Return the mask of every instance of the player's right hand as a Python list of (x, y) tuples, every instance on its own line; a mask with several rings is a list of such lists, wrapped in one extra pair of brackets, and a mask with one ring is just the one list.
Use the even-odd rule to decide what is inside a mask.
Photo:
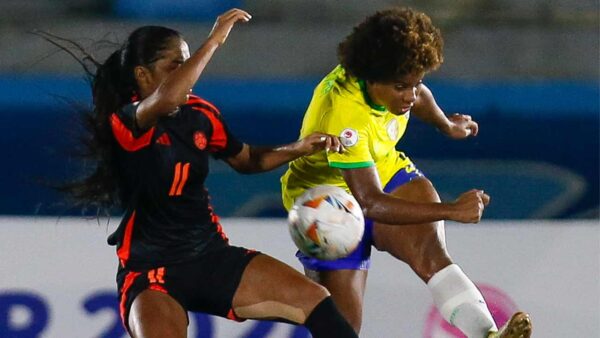
[(324, 150), (328, 152), (332, 152), (343, 153), (345, 149), (340, 140), (339, 137), (333, 135), (317, 132), (315, 132), (302, 139), (297, 142), (300, 150), (302, 154), (307, 155), (313, 154), (318, 151)]
[(478, 223), (481, 219), (484, 209), (490, 202), (490, 197), (482, 190), (473, 189), (460, 195), (453, 203), (454, 210), (454, 214), (451, 220), (463, 223)]
[(213, 27), (208, 37), (208, 41), (209, 40), (215, 41), (218, 45), (222, 45), (226, 40), (232, 28), (237, 21), (247, 22), (251, 19), (251, 15), (245, 11), (238, 9), (234, 8), (224, 13), (217, 18)]

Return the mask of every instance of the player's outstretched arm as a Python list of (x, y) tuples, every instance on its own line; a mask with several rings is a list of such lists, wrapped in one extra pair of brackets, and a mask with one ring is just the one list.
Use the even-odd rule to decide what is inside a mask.
[(245, 144), (241, 152), (233, 157), (226, 159), (227, 163), (238, 172), (247, 174), (263, 172), (271, 170), (300, 157), (312, 154), (322, 150), (339, 152), (343, 152), (344, 148), (338, 137), (322, 133), (314, 133), (296, 142), (281, 146), (275, 147), (262, 147), (249, 145)]
[(443, 220), (451, 220), (463, 223), (476, 223), (480, 221), (484, 208), (489, 202), (489, 196), (480, 190), (472, 190), (464, 193), (455, 201), (451, 203), (416, 203), (397, 198), (382, 191), (376, 169), (372, 167), (356, 169), (342, 169), (342, 174), (352, 193), (362, 207), (365, 216), (381, 223), (399, 225), (426, 223)]
[(418, 91), (417, 98), (410, 112), (425, 122), (434, 126), (444, 134), (449, 137), (455, 139), (460, 139), (472, 136), (476, 136), (478, 132), (478, 125), (469, 115), (457, 114), (446, 116), (442, 109), (438, 106), (432, 93), (428, 87), (420, 83)]
[(187, 96), (197, 81), (218, 47), (224, 44), (231, 30), (236, 23), (241, 22), (248, 22), (251, 18), (250, 14), (240, 9), (232, 9), (218, 17), (208, 37), (201, 47), (176, 69), (171, 72), (157, 89), (150, 95), (140, 102), (139, 106), (136, 112), (136, 121), (141, 128), (147, 128), (154, 125), (160, 116), (167, 115), (171, 113), (179, 106), (183, 104), (187, 101)]

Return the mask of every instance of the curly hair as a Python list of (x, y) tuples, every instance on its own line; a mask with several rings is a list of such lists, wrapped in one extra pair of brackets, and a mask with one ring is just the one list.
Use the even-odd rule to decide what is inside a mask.
[(363, 80), (378, 82), (391, 82), (405, 75), (418, 72), (427, 72), (436, 69), (443, 61), (443, 41), (439, 29), (432, 25), (431, 19), (425, 14), (408, 8), (394, 8), (378, 12), (368, 17), (353, 29), (352, 33), (342, 42), (338, 46), (338, 57), (341, 64), (349, 73)]

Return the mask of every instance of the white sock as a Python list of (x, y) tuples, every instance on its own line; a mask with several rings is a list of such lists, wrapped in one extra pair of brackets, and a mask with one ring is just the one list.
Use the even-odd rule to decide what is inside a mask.
[(458, 328), (469, 338), (480, 338), (487, 337), (488, 331), (497, 331), (497, 327), (486, 304), (484, 299), (480, 292), (473, 283), (464, 273), (459, 266), (455, 264), (451, 264), (438, 272), (431, 278), (427, 284), (431, 292), (435, 304), (442, 315), (449, 323)]

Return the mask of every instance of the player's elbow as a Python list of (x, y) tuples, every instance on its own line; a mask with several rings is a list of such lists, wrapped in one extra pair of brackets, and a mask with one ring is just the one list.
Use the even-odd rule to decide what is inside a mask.
[(270, 171), (277, 167), (275, 164), (266, 161), (261, 159), (257, 161), (251, 165), (247, 174), (261, 173), (265, 172)]
[(180, 106), (186, 103), (186, 102), (185, 98), (167, 97), (165, 97), (160, 99), (157, 105), (157, 110), (163, 112), (169, 112), (169, 113), (173, 112)]
[(260, 167), (257, 161), (258, 157), (254, 148), (254, 147), (244, 144), (243, 148), (237, 155), (224, 159), (229, 165), (232, 168), (238, 173), (243, 174), (251, 174), (261, 172)]
[(354, 195), (354, 196), (360, 205), (364, 215), (368, 218), (373, 219), (379, 219), (384, 211), (386, 210), (386, 205), (389, 209), (388, 201), (389, 195), (384, 192), (380, 190), (381, 191), (372, 191), (365, 194), (359, 195)]
[(261, 171), (256, 170), (256, 169), (249, 166), (241, 166), (233, 169), (239, 174), (248, 175), (260, 172)]
[(262, 167), (261, 164), (256, 162), (251, 159), (247, 159), (246, 161), (242, 161), (230, 162), (231, 167), (237, 172), (237, 173), (246, 175), (259, 173), (269, 170)]
[(372, 218), (372, 215), (376, 214), (379, 205), (378, 200), (378, 194), (374, 193), (372, 194), (364, 194), (354, 195), (358, 202), (361, 207), (363, 213), (365, 217)]
[(375, 207), (374, 203), (370, 203), (362, 204), (359, 202), (360, 206), (361, 204), (362, 211), (364, 216), (368, 218), (372, 218), (372, 216), (375, 212)]
[(247, 174), (258, 173), (269, 171), (275, 168), (277, 165), (269, 155), (270, 151), (266, 148), (251, 146), (249, 148), (249, 155), (246, 164)]
[(155, 106), (157, 111), (166, 112), (172, 112), (176, 110), (179, 106), (184, 105), (187, 101), (187, 95), (180, 95), (179, 93), (175, 93), (170, 89), (166, 87), (162, 86), (156, 90)]
[(242, 160), (238, 158), (231, 158), (226, 160), (226, 161), (230, 166), (233, 169), (238, 173), (241, 174), (252, 174), (253, 172), (252, 168), (251, 167), (247, 162)]

